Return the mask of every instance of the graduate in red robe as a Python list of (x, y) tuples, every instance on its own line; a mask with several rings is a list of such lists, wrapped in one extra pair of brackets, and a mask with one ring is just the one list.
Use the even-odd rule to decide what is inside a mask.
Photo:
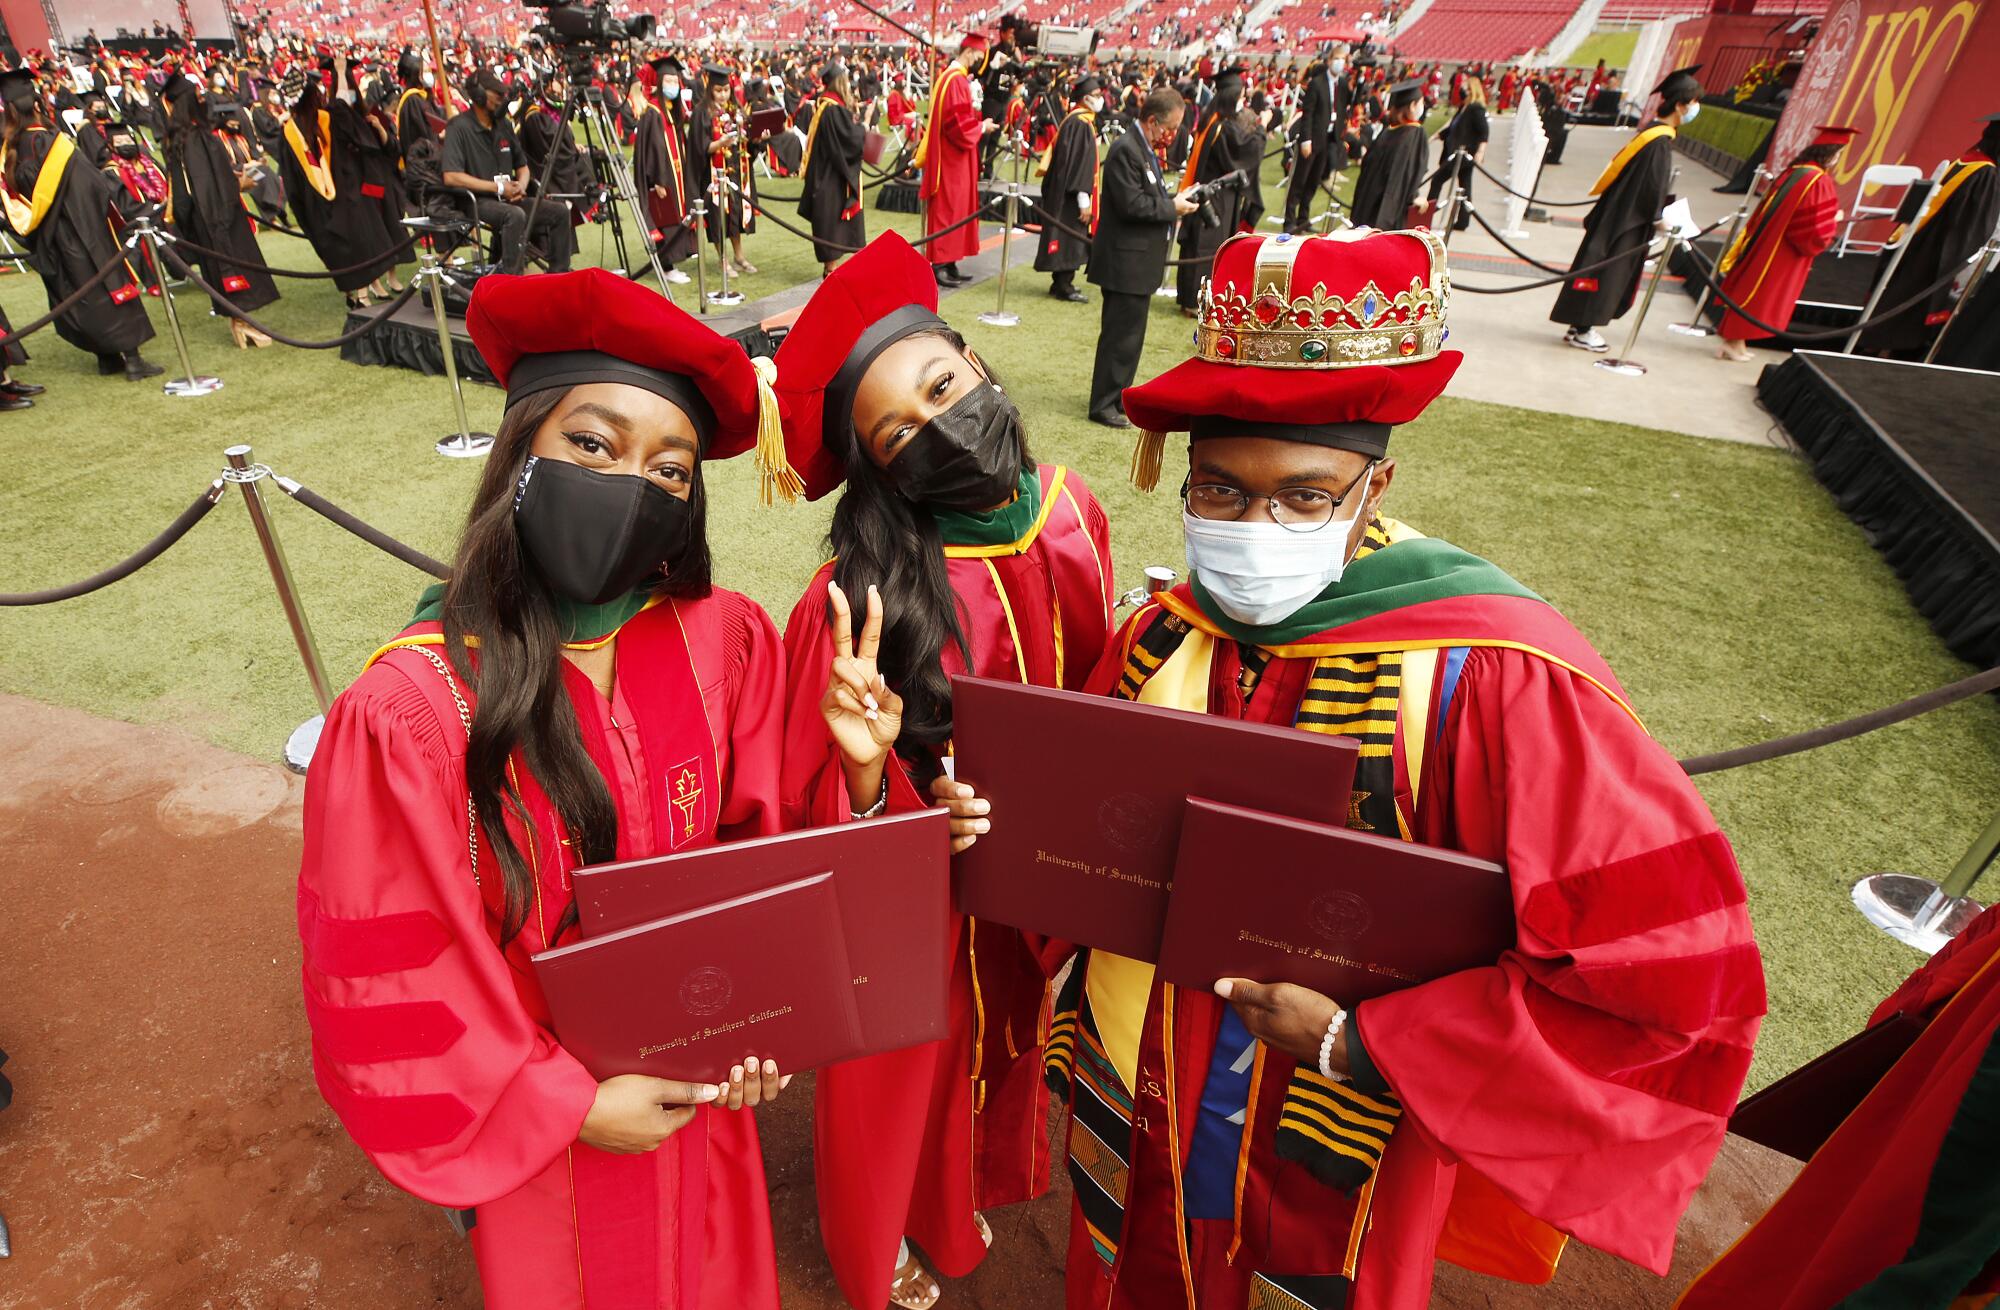
[[(1730, 846), (1674, 758), (1646, 733), (1609, 668), (1558, 613), (1496, 567), (1381, 515), (1391, 426), (1415, 419), (1446, 384), (1461, 356), (1443, 349), (1444, 244), (1428, 231), (1348, 238), (1241, 236), (1222, 247), (1197, 331), (1198, 356), (1123, 397), (1142, 435), (1134, 472), (1144, 488), (1158, 482), (1167, 431), (1191, 432), (1182, 516), (1193, 580), (1146, 605), (1123, 626), (1089, 690), (1146, 703), (1348, 737), (1360, 744), (1348, 826), (1503, 862), (1513, 885), (1518, 941), (1494, 962), (1356, 1005), (1265, 979), (1218, 980), (1215, 994), (1159, 984), (1150, 965), (1096, 950), (1077, 957), (1051, 1025), (1050, 1072), (1071, 1095), (1070, 1172), (1076, 1190), (1067, 1288), (1071, 1310), (1421, 1309), (1437, 1258), (1519, 1281), (1546, 1281), (1567, 1235), (1664, 1273), (1679, 1216), (1722, 1140), (1765, 1005), (1763, 979)], [(1312, 878), (1312, 869), (1272, 868), (1243, 851), (1243, 876)]]
[[(1858, 129), (1820, 125), (1814, 139), (1776, 180), (1719, 262), (1723, 293), (1760, 321), (1787, 327), (1814, 259), (1834, 242), (1841, 214), (1836, 187), (1827, 170)], [(1742, 361), (1752, 358), (1745, 342), (1775, 335), (1728, 308), (1720, 324), (1719, 358)]]
[[(883, 608), (882, 671), (903, 705), (891, 786), (951, 799), (949, 674), (962, 672), (1077, 690), (1106, 645), (1113, 609), (1108, 520), (1075, 472), (1029, 458), (1018, 412), (937, 312), (937, 286), (923, 259), (898, 234), (885, 233), (833, 273), (814, 294), (778, 352), (778, 388), (787, 400), (788, 456), (810, 500), (845, 485), (830, 531), (832, 561), (815, 572), (785, 628), (789, 674), (783, 795), (788, 827), (834, 823), (892, 801), (889, 791), (853, 791), (821, 712), (822, 692), (841, 657), (837, 613), (873, 587)], [(1048, 1186), (1047, 1110), (1040, 1055), (1048, 989), (1032, 943), (1001, 925), (954, 921), (948, 1040), (826, 1068), (817, 1075), (815, 1162), (823, 1239), (843, 1294), (857, 1310), (930, 1305), (940, 1290), (915, 1255), (898, 1250), (907, 1236), (942, 1275), (965, 1276), (980, 1262), (991, 1236), (977, 1212), (1039, 1196)]]
[(465, 1213), (489, 1308), (650, 1307), (675, 1310), (778, 1305), (768, 1204), (752, 1106), (778, 1093), (783, 1075), (753, 1058), (717, 1087), (624, 1074), (599, 1083), (560, 1043), (530, 958), (577, 935), (570, 870), (778, 831), (783, 660), (776, 628), (754, 601), (710, 585), (700, 462), (778, 443), (775, 399), (741, 350), (655, 293), (599, 269), (481, 281), (467, 317), (472, 336), (508, 394), (507, 410), (477, 492), (452, 575), (330, 710), (308, 782), (298, 909), (314, 1072), (330, 1108), (387, 1179), (420, 1198)]
[[(965, 36), (956, 57), (940, 74), (932, 90), (928, 124), (913, 161), (922, 169), (920, 192), (925, 204), (925, 234), (937, 233), (971, 217), (978, 206), (979, 150), (984, 135), (999, 128), (998, 121), (984, 118), (973, 99), (973, 74), (984, 68), (987, 55), (987, 38), (976, 33)], [(959, 229), (928, 243), (925, 250), (938, 284), (950, 288), (971, 280), (959, 272), (956, 261), (979, 253), (979, 223), (969, 222)]]
[(1675, 1310), (1814, 1310), (1836, 1304), (1854, 1310), (1978, 1310), (2000, 1299), (2000, 1052), (2000, 906), (1979, 916), (1880, 1005), (1869, 1021), (1871, 1027), (1898, 1015), (1919, 1016), (1928, 1024), (1907, 1052), (1852, 1109), (1772, 1208), (1680, 1296)]

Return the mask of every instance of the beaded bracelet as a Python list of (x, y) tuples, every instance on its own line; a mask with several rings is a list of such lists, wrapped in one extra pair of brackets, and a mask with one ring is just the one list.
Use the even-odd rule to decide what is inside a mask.
[(1319, 1070), (1322, 1076), (1339, 1081), (1347, 1081), (1346, 1076), (1334, 1073), (1330, 1065), (1333, 1048), (1349, 1016), (1347, 1011), (1336, 1006), (1335, 1011), (1320, 1046), (1319, 1063)]

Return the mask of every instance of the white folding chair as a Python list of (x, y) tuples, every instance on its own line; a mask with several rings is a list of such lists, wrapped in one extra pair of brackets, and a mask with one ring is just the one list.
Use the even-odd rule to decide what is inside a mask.
[[(1851, 250), (1882, 251), (1887, 245), (1886, 240), (1862, 241), (1853, 239), (1852, 232), (1857, 223), (1873, 219), (1893, 219), (1909, 187), (1923, 176), (1922, 170), (1913, 165), (1876, 164), (1868, 167), (1863, 174), (1855, 206), (1844, 222), (1836, 252), (1837, 256), (1844, 256)], [(1888, 195), (1870, 194), (1884, 188), (1890, 190)], [(1887, 203), (1863, 203), (1870, 198), (1880, 201), (1886, 199)]]

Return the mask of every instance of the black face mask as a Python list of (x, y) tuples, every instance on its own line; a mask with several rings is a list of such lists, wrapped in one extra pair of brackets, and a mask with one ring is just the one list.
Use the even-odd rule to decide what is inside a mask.
[(1020, 415), (1009, 399), (991, 382), (980, 382), (948, 409), (930, 419), (891, 461), (885, 471), (899, 492), (910, 501), (961, 511), (981, 511), (1006, 501), (1017, 489), (1021, 471)]
[(600, 604), (627, 593), (683, 552), (692, 530), (692, 507), (645, 477), (599, 473), (562, 460), (529, 457), (517, 486), (514, 504), (515, 527), (524, 546), (557, 593), (583, 604)]

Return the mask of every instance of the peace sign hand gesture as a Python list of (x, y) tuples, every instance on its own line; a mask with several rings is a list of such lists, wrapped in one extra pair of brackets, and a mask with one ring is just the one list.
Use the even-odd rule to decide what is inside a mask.
[(868, 590), (865, 615), (858, 643), (853, 636), (853, 616), (849, 599), (837, 583), (828, 582), (828, 594), (834, 613), (832, 629), (834, 656), (820, 710), (842, 761), (858, 811), (872, 805), (879, 789), (883, 763), (900, 733), (902, 701), (889, 687), (876, 666), (883, 619), (880, 594), (872, 584)]

